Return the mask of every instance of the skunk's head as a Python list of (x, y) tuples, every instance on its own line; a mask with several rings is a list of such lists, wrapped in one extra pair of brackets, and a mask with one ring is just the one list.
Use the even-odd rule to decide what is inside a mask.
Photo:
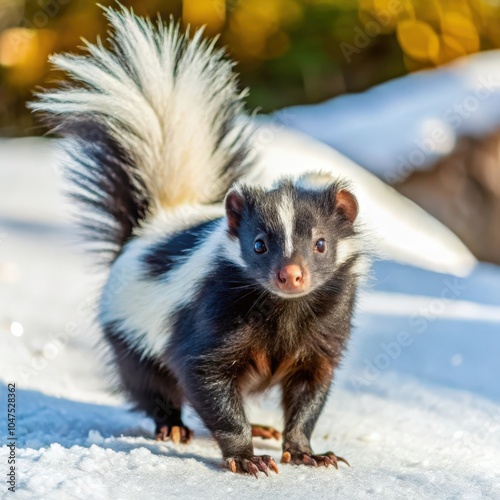
[(231, 237), (239, 239), (242, 257), (248, 274), (267, 290), (284, 298), (295, 298), (303, 296), (328, 284), (342, 264), (357, 256), (355, 246), (356, 233), (354, 225), (358, 212), (358, 205), (355, 197), (342, 182), (335, 182), (331, 177), (325, 185), (325, 176), (310, 174), (295, 181), (285, 180), (276, 185), (270, 190), (242, 185), (236, 185), (228, 193), (225, 200), (227, 220)]

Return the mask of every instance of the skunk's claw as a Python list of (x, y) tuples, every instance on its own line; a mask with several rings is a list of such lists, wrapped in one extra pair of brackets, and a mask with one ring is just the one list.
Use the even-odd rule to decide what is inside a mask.
[(257, 474), (259, 471), (263, 472), (268, 476), (269, 469), (273, 470), (276, 473), (278, 473), (278, 468), (273, 458), (267, 455), (261, 456), (253, 456), (246, 458), (230, 458), (226, 459), (226, 467), (234, 473), (246, 473), (251, 474), (258, 478)]
[(337, 456), (331, 451), (318, 455), (309, 453), (285, 451), (282, 456), (281, 463), (289, 464), (288, 463), (299, 465), (306, 465), (316, 467), (323, 465), (328, 468), (331, 464), (338, 470), (338, 462), (342, 462), (350, 467), (350, 465), (346, 459)]
[(157, 441), (164, 441), (171, 440), (175, 444), (181, 443), (185, 444), (189, 443), (193, 436), (193, 432), (187, 427), (182, 425), (178, 426), (169, 426), (165, 425), (158, 428), (157, 429), (155, 437)]

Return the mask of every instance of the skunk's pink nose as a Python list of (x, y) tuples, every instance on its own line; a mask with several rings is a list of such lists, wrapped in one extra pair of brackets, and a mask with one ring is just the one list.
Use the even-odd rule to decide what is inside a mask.
[(283, 267), (278, 273), (278, 277), (281, 284), (279, 288), (285, 288), (291, 291), (302, 286), (303, 280), (303, 272), (300, 266), (295, 264), (291, 264)]
[(278, 271), (275, 276), (275, 285), (283, 292), (290, 294), (307, 292), (310, 287), (310, 279), (307, 270), (297, 264), (287, 264)]

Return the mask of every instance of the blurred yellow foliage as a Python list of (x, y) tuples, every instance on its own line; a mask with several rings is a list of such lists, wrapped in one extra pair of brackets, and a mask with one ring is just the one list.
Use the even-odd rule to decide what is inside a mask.
[(235, 4), (231, 16), (227, 38), (233, 52), (239, 59), (243, 60), (276, 58), (285, 53), (291, 43), (286, 32), (286, 28), (300, 21), (302, 16), (302, 6), (300, 0), (254, 0), (250, 1), (242, 1)]
[(411, 19), (407, 19), (398, 23), (397, 28), (397, 34), (398, 40), (404, 52), (411, 57), (418, 60), (436, 60), (439, 53), (440, 44), (438, 36), (430, 25), (423, 21)]
[[(183, 24), (195, 27), (206, 25), (206, 35), (221, 34), (220, 45), (227, 45), (233, 58), (240, 62), (239, 69), (244, 85), (252, 86), (251, 103), (269, 109), (291, 104), (315, 102), (346, 91), (357, 91), (406, 72), (440, 65), (474, 52), (500, 47), (500, 0), (120, 0), (125, 6), (132, 7), (140, 15), (181, 18)], [(66, 51), (80, 52), (80, 36), (94, 42), (97, 36), (106, 37), (106, 20), (93, 0), (0, 0), (0, 134), (14, 120), (18, 129), (32, 123), (24, 104), (37, 84), (46, 85), (59, 77), (50, 72), (47, 60), (50, 53)], [(106, 6), (116, 5), (115, 0), (99, 0)]]
[(453, 39), (460, 45), (462, 46), (466, 53), (470, 53), (477, 52), (480, 48), (480, 43), (478, 31), (471, 19), (462, 14), (454, 12), (444, 12), (440, 20), (441, 28), (441, 33), (448, 36), (448, 38)]
[(18, 85), (22, 86), (33, 85), (44, 75), (45, 71), (47, 54), (51, 52), (57, 39), (56, 33), (51, 30), (34, 30), (26, 28), (11, 28), (0, 34), (0, 65), (10, 69), (7, 75), (8, 82), (13, 85)]
[(206, 26), (205, 30), (207, 34), (212, 35), (219, 33), (223, 29), (226, 18), (226, 4), (225, 0), (184, 0), (182, 6), (182, 15), (184, 25), (190, 25), (195, 27)]
[(11, 28), (0, 34), (0, 64), (7, 67), (13, 67), (22, 64), (28, 57), (31, 47), (36, 43), (37, 31), (26, 28)]
[(383, 33), (390, 33), (395, 29), (397, 38), (404, 55), (404, 59), (409, 70), (446, 63), (458, 57), (481, 50), (481, 38), (490, 46), (498, 48), (500, 40), (500, 25), (499, 12), (500, 2), (489, 0), (360, 0), (360, 20), (366, 22), (369, 18), (377, 20), (383, 25)]

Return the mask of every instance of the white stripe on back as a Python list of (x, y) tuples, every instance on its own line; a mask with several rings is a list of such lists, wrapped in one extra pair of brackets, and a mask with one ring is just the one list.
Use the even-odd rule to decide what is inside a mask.
[(179, 264), (162, 279), (153, 279), (145, 275), (144, 255), (151, 249), (151, 240), (138, 239), (131, 242), (113, 265), (110, 277), (104, 289), (100, 309), (100, 321), (104, 324), (117, 321), (122, 337), (127, 343), (140, 351), (143, 355), (158, 356), (164, 352), (171, 333), (172, 322), (170, 318), (177, 311), (193, 301), (207, 275), (212, 272), (216, 257), (222, 256), (241, 267), (245, 265), (240, 255), (239, 241), (232, 240), (227, 233), (227, 222), (225, 217), (208, 235), (202, 244), (190, 255), (179, 258)]

